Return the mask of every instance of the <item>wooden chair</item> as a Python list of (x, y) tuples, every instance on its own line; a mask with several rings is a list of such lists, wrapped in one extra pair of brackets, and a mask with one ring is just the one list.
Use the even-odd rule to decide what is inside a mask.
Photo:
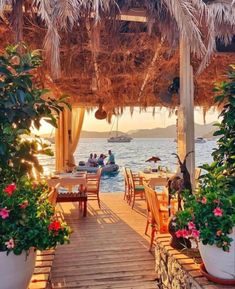
[(201, 173), (201, 168), (197, 168), (199, 167), (195, 168), (195, 187), (198, 188), (199, 184), (199, 180)]
[(125, 166), (123, 169), (124, 177), (125, 189), (124, 196), (124, 200), (125, 200), (129, 203), (130, 203), (131, 197), (131, 192), (130, 183), (127, 171), (127, 169)]
[(132, 208), (134, 207), (136, 198), (138, 197), (144, 200), (145, 198), (145, 192), (143, 184), (143, 179), (138, 176), (139, 175), (134, 175), (130, 169), (128, 168), (126, 168), (126, 170), (129, 182), (130, 188), (130, 199), (129, 204), (131, 204)]
[(149, 211), (148, 217), (148, 221), (147, 225), (151, 224), (151, 229), (152, 227), (151, 233), (151, 237), (149, 251), (151, 251), (155, 235), (156, 232), (165, 233), (169, 232), (168, 231), (168, 222), (169, 214), (168, 209), (166, 205), (166, 200), (164, 199), (161, 201), (158, 196), (156, 192), (151, 188), (145, 184), (144, 185), (145, 193), (147, 205), (147, 207)]
[[(146, 202), (147, 216), (145, 231), (145, 235), (147, 235), (148, 230), (150, 223), (151, 225), (153, 221), (152, 214), (150, 209), (150, 205), (147, 197), (145, 193)], [(168, 198), (167, 189), (168, 188), (164, 187), (162, 192), (154, 192), (156, 193), (158, 198), (161, 203), (161, 205), (165, 205), (163, 206), (168, 207)], [(148, 183), (144, 181), (144, 187), (147, 186), (149, 187), (149, 185)]]
[(100, 204), (99, 192), (100, 188), (100, 182), (102, 169), (100, 168), (99, 167), (96, 174), (88, 174), (87, 173), (86, 195), (87, 193), (88, 200), (97, 200), (98, 202), (99, 208), (101, 207)]
[(201, 172), (201, 168), (197, 168), (199, 167), (195, 168), (195, 180), (198, 180), (200, 176)]
[(58, 194), (58, 191), (60, 184), (59, 182), (55, 187), (51, 187), (49, 193), (47, 197), (49, 203), (55, 208)]

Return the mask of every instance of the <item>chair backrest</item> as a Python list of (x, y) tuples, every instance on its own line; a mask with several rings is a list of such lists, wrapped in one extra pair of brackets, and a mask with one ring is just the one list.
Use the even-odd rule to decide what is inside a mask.
[(195, 168), (195, 180), (198, 180), (200, 176), (201, 172), (201, 168), (197, 168), (199, 167)]
[(135, 187), (135, 184), (133, 174), (131, 170), (132, 169), (126, 168), (127, 175), (128, 179), (128, 183), (131, 190), (132, 188), (134, 191)]
[(124, 167), (123, 169), (124, 175), (125, 185), (128, 189), (129, 190), (131, 185), (130, 184), (131, 173), (129, 168)]
[(126, 186), (128, 183), (128, 179), (127, 170), (126, 172), (127, 168), (125, 167), (123, 167), (123, 171), (124, 179)]
[(56, 202), (58, 194), (58, 189), (60, 185), (59, 182), (55, 187), (51, 187), (48, 194), (47, 198), (49, 203), (54, 207), (56, 206)]
[(96, 174), (87, 174), (87, 191), (89, 191), (89, 187), (92, 187), (93, 191), (94, 189), (98, 192), (99, 192), (100, 184), (101, 175), (102, 171), (102, 168), (100, 168), (98, 169)]
[(167, 231), (167, 225), (166, 225), (168, 218), (168, 210), (164, 211), (164, 212), (161, 210), (160, 203), (157, 196), (156, 192), (151, 188), (145, 184), (144, 185), (146, 198), (147, 204), (151, 212), (154, 222), (157, 227), (159, 232), (162, 233), (166, 233)]

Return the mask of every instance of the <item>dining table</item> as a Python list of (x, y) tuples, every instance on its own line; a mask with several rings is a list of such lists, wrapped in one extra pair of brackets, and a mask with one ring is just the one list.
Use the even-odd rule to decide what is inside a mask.
[(154, 188), (157, 186), (166, 186), (169, 178), (170, 178), (175, 175), (175, 173), (162, 171), (153, 172), (151, 171), (139, 171), (138, 173), (139, 177), (148, 182), (148, 185), (153, 188)]
[(86, 173), (80, 173), (76, 172), (74, 173), (62, 173), (51, 176), (48, 180), (47, 178), (47, 183), (49, 187), (54, 187), (58, 184), (60, 184), (60, 187), (66, 188), (69, 192), (72, 192), (73, 187), (80, 186), (78, 187), (83, 189), (86, 188), (86, 184), (87, 178)]

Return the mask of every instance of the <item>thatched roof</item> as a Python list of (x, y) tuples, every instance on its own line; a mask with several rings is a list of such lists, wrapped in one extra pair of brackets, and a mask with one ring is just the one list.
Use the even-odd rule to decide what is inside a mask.
[[(51, 60), (47, 70), (42, 71), (42, 79), (53, 88), (70, 95), (72, 103), (89, 106), (97, 106), (101, 101), (109, 112), (117, 107), (134, 106), (166, 106), (173, 109), (179, 104), (179, 97), (176, 92), (172, 97), (169, 93), (169, 87), (172, 83), (173, 79), (179, 76), (179, 58), (178, 47), (179, 33), (188, 39), (192, 50), (194, 71), (198, 69), (203, 56), (205, 66), (215, 46), (214, 36), (218, 36), (227, 43), (235, 32), (235, 7), (230, 0), (210, 1), (192, 0), (130, 1), (117, 1), (118, 9), (113, 0), (105, 1), (101, 0), (67, 1), (45, 1), (39, 0), (31, 1), (21, 0), (16, 3), (13, 10), (8, 9), (0, 24), (1, 33), (0, 38), (2, 46), (10, 42), (23, 39), (34, 48), (45, 48), (45, 58)], [(222, 80), (228, 65), (235, 62), (235, 53), (214, 53), (210, 64), (200, 75), (195, 77), (195, 104), (207, 108), (213, 104), (213, 90), (214, 82)], [(50, 82), (46, 76), (45, 71), (58, 79), (54, 83)], [(101, 20), (98, 25), (94, 25), (100, 14)], [(119, 8), (125, 11), (119, 16)], [(121, 16), (128, 21), (118, 20)], [(18, 18), (20, 10), (23, 18)], [(137, 17), (132, 19), (133, 11)], [(24, 3), (24, 12), (20, 9)], [(33, 2), (34, 10), (30, 9)], [(151, 27), (152, 33), (148, 33)], [(0, 1), (2, 3), (11, 1)]]

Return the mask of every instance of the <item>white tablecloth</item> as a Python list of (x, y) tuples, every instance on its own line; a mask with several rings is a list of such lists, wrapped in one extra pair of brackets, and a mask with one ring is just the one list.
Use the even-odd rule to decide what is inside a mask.
[(55, 176), (47, 180), (48, 185), (49, 187), (53, 187), (57, 185), (58, 184), (60, 184), (61, 187), (64, 187), (68, 189), (68, 191), (72, 191), (72, 189), (73, 187), (83, 185), (83, 187), (86, 187), (86, 175), (85, 173), (81, 174), (65, 173), (63, 173)]
[(148, 173), (141, 171), (138, 172), (139, 176), (147, 181), (149, 181), (149, 185), (154, 188), (154, 187), (159, 186), (166, 186), (167, 184), (167, 179), (173, 176), (175, 174), (171, 173), (159, 172), (154, 172)]

